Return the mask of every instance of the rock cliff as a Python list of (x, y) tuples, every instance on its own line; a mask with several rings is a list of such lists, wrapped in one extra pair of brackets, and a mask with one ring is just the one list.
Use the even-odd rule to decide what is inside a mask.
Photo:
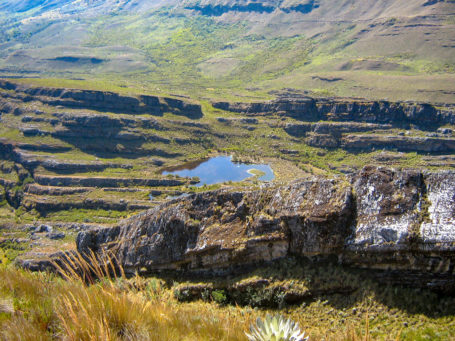
[(399, 171), (387, 168), (366, 167), (349, 179), (340, 178), (328, 179), (315, 177), (296, 181), (286, 186), (265, 186), (260, 189), (242, 192), (222, 190), (197, 194), (168, 202), (124, 221), (115, 227), (82, 231), (76, 239), (79, 252), (111, 250), (128, 272), (142, 271), (177, 270), (193, 272), (229, 273), (240, 267), (292, 256), (305, 257), (313, 260), (335, 256), (339, 262), (348, 266), (391, 272), (400, 271), (393, 279), (399, 282), (446, 291), (453, 291), (455, 284), (454, 276), (455, 240), (453, 229), (454, 214), (453, 197), (455, 172), (424, 173), (412, 170)]
[(320, 98), (303, 97), (299, 98), (279, 98), (275, 100), (267, 102), (245, 103), (215, 102), (211, 104), (216, 108), (250, 115), (271, 114), (279, 114), (292, 117), (299, 120), (306, 121), (341, 121), (364, 122), (380, 124), (390, 124), (396, 127), (405, 128), (414, 125), (423, 128), (433, 127), (448, 124), (453, 124), (455, 121), (455, 116), (453, 110), (449, 109), (438, 109), (434, 105), (426, 103), (393, 102), (385, 101), (372, 101), (357, 99), (325, 98)]
[[(391, 102), (385, 101), (368, 101), (357, 99), (327, 98), (320, 99), (299, 96), (291, 98), (279, 98), (275, 101), (251, 103), (240, 103), (218, 102), (213, 103), (213, 107), (252, 116), (284, 116), (291, 117), (301, 122), (289, 122), (275, 125), (274, 128), (281, 128), (290, 136), (302, 139), (302, 142), (314, 147), (331, 149), (340, 148), (350, 152), (369, 151), (381, 149), (409, 152), (440, 154), (449, 154), (455, 152), (455, 140), (452, 135), (452, 130), (444, 127), (455, 122), (455, 111), (451, 106), (441, 107), (426, 103)], [(411, 136), (413, 130), (420, 133), (416, 136)], [(403, 129), (408, 131), (402, 131), (397, 135), (396, 129)], [(425, 136), (421, 133), (426, 131)]]
[(141, 114), (145, 113), (153, 115), (161, 115), (166, 112), (170, 112), (192, 118), (198, 118), (202, 117), (202, 113), (200, 105), (177, 99), (144, 95), (136, 96), (125, 96), (114, 92), (57, 88), (35, 87), (12, 83), (4, 80), (0, 80), (0, 88), (6, 90), (15, 90), (15, 96), (5, 93), (4, 96), (12, 96), (27, 102), (34, 100), (38, 100), (46, 104), (54, 106), (62, 106), (72, 108), (85, 109), (132, 114)]

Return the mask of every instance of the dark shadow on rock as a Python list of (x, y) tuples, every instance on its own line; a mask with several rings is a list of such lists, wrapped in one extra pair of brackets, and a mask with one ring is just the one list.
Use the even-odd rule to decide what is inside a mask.
[(411, 273), (366, 270), (347, 267), (338, 265), (334, 259), (326, 259), (315, 261), (294, 257), (237, 269), (235, 273), (221, 279), (219, 273), (210, 273), (160, 272), (152, 274), (166, 281), (169, 287), (173, 286), (176, 280), (181, 283), (174, 292), (177, 299), (181, 301), (206, 300), (213, 296), (213, 292), (222, 293), (225, 297), (225, 303), (238, 305), (272, 309), (281, 309), (289, 306), (307, 304), (317, 301), (322, 301), (336, 309), (341, 310), (351, 309), (360, 304), (369, 296), (373, 296), (373, 300), (391, 309), (398, 309), (410, 314), (420, 314), (433, 318), (447, 316), (455, 314), (455, 292), (450, 294), (432, 291), (428, 289), (403, 285), (401, 280), (402, 276), (409, 276), (408, 283), (415, 286), (418, 275), (412, 278)]

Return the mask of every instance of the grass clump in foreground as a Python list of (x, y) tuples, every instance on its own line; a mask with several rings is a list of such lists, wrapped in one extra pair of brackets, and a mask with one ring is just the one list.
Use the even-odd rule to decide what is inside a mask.
[(220, 309), (215, 305), (202, 304), (190, 305), (178, 304), (162, 286), (158, 280), (147, 280), (138, 277), (127, 280), (122, 274), (118, 278), (108, 277), (98, 280), (93, 279), (92, 275), (111, 273), (112, 268), (104, 267), (92, 267), (80, 257), (68, 262), (64, 267), (68, 270), (78, 263), (76, 267), (82, 270), (78, 273), (71, 270), (65, 271), (63, 277), (45, 273), (34, 273), (10, 267), (0, 269), (0, 299), (13, 302), (14, 313), (0, 313), (0, 340), (49, 340), (54, 339), (77, 340), (218, 340), (238, 340), (243, 338), (243, 327), (239, 309), (231, 308), (227, 314), (225, 309)]
[[(209, 302), (180, 303), (173, 297), (172, 286), (160, 279), (138, 277), (126, 278), (120, 269), (114, 267), (110, 261), (89, 262), (76, 255), (59, 267), (62, 276), (46, 273), (33, 273), (10, 266), (0, 268), (0, 301), (5, 309), (0, 310), (0, 339), (5, 340), (189, 340), (247, 340), (246, 332), (257, 319), (266, 315), (267, 311)], [(356, 317), (349, 318), (346, 312), (319, 301), (306, 305), (286, 310), (286, 316), (296, 322), (311, 340), (394, 340), (437, 339), (446, 340), (455, 336), (450, 326), (454, 324), (453, 316), (434, 318), (417, 316), (423, 323), (407, 331), (397, 330), (391, 333), (384, 331), (373, 334), (373, 329), (378, 327), (378, 321), (373, 325), (373, 319), (380, 319), (385, 326), (398, 318), (409, 318), (409, 325), (417, 319), (397, 311), (391, 313), (385, 311), (374, 318), (370, 318), (385, 307), (374, 308), (379, 302), (367, 298), (357, 308)], [(330, 318), (335, 319), (347, 319), (335, 328), (329, 327), (333, 322)]]

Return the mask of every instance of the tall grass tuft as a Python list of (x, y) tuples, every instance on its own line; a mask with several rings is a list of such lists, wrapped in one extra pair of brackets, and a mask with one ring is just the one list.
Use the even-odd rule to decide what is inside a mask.
[(206, 307), (201, 307), (201, 311), (197, 313), (167, 300), (161, 302), (156, 295), (159, 290), (158, 286), (145, 283), (143, 278), (137, 276), (132, 279), (127, 279), (123, 270), (114, 255), (106, 253), (97, 255), (91, 253), (87, 255), (71, 254), (54, 265), (58, 272), (67, 281), (63, 283), (68, 290), (55, 300), (55, 311), (60, 327), (69, 340), (170, 340), (181, 339), (181, 335), (185, 335), (190, 339), (198, 340), (211, 339), (215, 336), (219, 339), (230, 340), (238, 340), (243, 329), (238, 327), (238, 331), (232, 332), (226, 326), (232, 326), (234, 320), (229, 320), (229, 325), (221, 322), (227, 319), (216, 314), (208, 314), (212, 318), (207, 318)]
[[(69, 254), (67, 258), (55, 265), (59, 275), (47, 273), (34, 273), (9, 266), (0, 269), (0, 340), (101, 340), (105, 341), (130, 340), (219, 340), (230, 341), (239, 340), (248, 341), (245, 333), (250, 325), (267, 313), (255, 309), (235, 307), (203, 302), (180, 303), (173, 297), (173, 288), (166, 285), (160, 279), (138, 277), (127, 278), (113, 255), (87, 255)], [(297, 307), (286, 316), (304, 326), (311, 341), (323, 340), (366, 341), (377, 339), (393, 339), (397, 329), (391, 333), (378, 333), (378, 322), (370, 324), (376, 318), (358, 314), (350, 316), (345, 325), (331, 326), (332, 322), (339, 320), (339, 315), (347, 311), (335, 310), (322, 302), (315, 302), (307, 306)], [(397, 339), (408, 340), (420, 330), (430, 323), (440, 330), (454, 322), (451, 316), (447, 320), (429, 319), (419, 315), (418, 319), (426, 318), (428, 323), (414, 333), (398, 335)], [(444, 333), (438, 331), (440, 340), (450, 339), (454, 334), (449, 327)], [(386, 315), (377, 315), (376, 319), (383, 318), (384, 324), (393, 319), (385, 319)], [(334, 320), (328, 320), (331, 315)]]

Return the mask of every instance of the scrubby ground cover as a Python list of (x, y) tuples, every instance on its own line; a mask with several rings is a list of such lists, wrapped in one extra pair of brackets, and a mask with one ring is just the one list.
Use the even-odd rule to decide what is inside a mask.
[[(32, 273), (9, 266), (2, 266), (0, 270), (0, 335), (3, 340), (208, 340), (246, 340), (245, 332), (256, 318), (277, 311), (254, 307), (264, 293), (251, 286), (251, 291), (242, 294), (252, 299), (246, 306), (233, 305), (226, 301), (226, 293), (221, 290), (213, 291), (202, 300), (182, 303), (177, 292), (182, 285), (168, 278), (147, 278), (136, 276), (128, 279), (121, 275), (120, 269), (115, 277), (110, 266), (105, 263), (91, 268), (91, 277), (86, 271), (84, 276), (71, 270), (64, 273), (63, 277), (47, 273)], [(258, 269), (254, 275), (245, 276), (238, 283), (257, 280), (260, 276), (277, 280), (287, 272), (290, 277), (282, 278), (281, 283), (303, 288), (311, 285), (311, 281), (331, 285), (330, 281), (352, 281), (359, 288), (351, 294), (333, 294), (316, 296), (299, 305), (281, 307), (280, 312), (298, 323), (311, 340), (449, 340), (455, 337), (454, 331), (453, 298), (442, 297), (428, 292), (389, 286), (382, 287), (367, 279), (335, 266), (310, 268), (296, 264), (286, 263), (270, 268)], [(81, 261), (67, 263), (72, 268), (80, 266)], [(94, 278), (107, 273), (112, 275), (99, 279)], [(82, 261), (84, 269), (89, 270), (90, 266)]]
[[(76, 277), (63, 279), (54, 275), (21, 271), (11, 265), (19, 256), (73, 249), (76, 229), (111, 225), (139, 211), (179, 195), (228, 187), (254, 188), (261, 185), (255, 177), (245, 182), (195, 187), (188, 182), (173, 186), (128, 186), (130, 179), (182, 180), (161, 175), (162, 169), (220, 154), (232, 154), (235, 160), (270, 163), (279, 183), (312, 174), (338, 176), (372, 164), (407, 168), (448, 169), (455, 167), (455, 159), (450, 155), (430, 155), (391, 148), (372, 148), (358, 151), (311, 146), (306, 138), (287, 134), (285, 125), (302, 123), (288, 117), (258, 115), (256, 124), (239, 123), (245, 116), (213, 108), (210, 102), (214, 100), (250, 102), (270, 100), (284, 91), (290, 95), (322, 97), (337, 96), (439, 103), (440, 108), (455, 101), (452, 1), (400, 2), (390, 8), (385, 0), (377, 3), (321, 0), (308, 16), (276, 10), (280, 17), (230, 11), (222, 16), (168, 5), (151, 10), (125, 11), (116, 5), (100, 12), (92, 8), (87, 16), (80, 14), (80, 2), (62, 12), (30, 7), (15, 13), (8, 12), (11, 0), (0, 6), (0, 75), (43, 78), (13, 80), (37, 86), (111, 91), (124, 95), (157, 94), (200, 101), (204, 116), (196, 120), (165, 112), (157, 120), (162, 130), (123, 126), (124, 139), (114, 141), (102, 135), (80, 140), (77, 135), (53, 135), (55, 126), (62, 128), (54, 113), (104, 115), (111, 119), (156, 119), (150, 115), (133, 115), (55, 107), (31, 100), (3, 112), (0, 136), (4, 147), (0, 169), (0, 298), (0, 338), (7, 340), (74, 339), (245, 340), (244, 332), (257, 316), (264, 316), (273, 306), (300, 323), (313, 340), (392, 340), (454, 340), (453, 298), (422, 291), (389, 286), (383, 288), (357, 274), (336, 267), (312, 268), (283, 265), (281, 270), (259, 270), (248, 276), (221, 281), (173, 281), (168, 278), (107, 278), (88, 285)], [(438, 133), (411, 128), (359, 133), (387, 140), (390, 135), (422, 139)], [(110, 188), (77, 185), (80, 178), (118, 178)], [(285, 290), (309, 297), (293, 307), (284, 303)], [(45, 222), (52, 225), (62, 239), (52, 240), (48, 232), (37, 232)], [(12, 161), (7, 146), (23, 147), (21, 156)], [(39, 184), (39, 177), (60, 178), (51, 186)], [(323, 293), (349, 284), (351, 289), (341, 294)], [(13, 90), (2, 90), (7, 102), (16, 95)], [(254, 288), (236, 296), (234, 289), (244, 286)], [(79, 179), (63, 187), (67, 176)], [(21, 165), (37, 162), (42, 166), (25, 168)], [(79, 162), (79, 169), (68, 169)], [(59, 7), (55, 0), (50, 8)]]
[[(184, 2), (176, 6), (172, 1), (163, 1), (155, 8), (144, 6), (144, 1), (134, 1), (139, 5), (137, 11), (120, 2), (114, 5), (73, 3), (69, 1), (46, 7), (33, 3), (24, 11), (16, 12), (12, 4), (0, 7), (0, 23), (3, 29), (0, 34), (2, 75), (38, 75), (65, 79), (52, 82), (68, 87), (79, 82), (71, 79), (93, 80), (94, 87), (127, 93), (131, 87), (165, 94), (172, 93), (185, 94), (195, 98), (240, 99), (270, 98), (270, 91), (290, 87), (308, 91), (314, 95), (331, 95), (380, 99), (453, 102), (454, 87), (453, 30), (453, 3), (449, 1), (351, 2), (345, 0), (308, 2), (313, 8), (309, 13), (301, 13), (295, 8), (262, 13), (253, 9), (236, 11), (235, 4), (242, 6), (243, 1), (232, 1), (224, 8), (214, 0), (199, 4), (195, 2)], [(269, 5), (273, 7), (292, 6), (289, 2), (272, 1)], [(214, 8), (226, 11), (221, 16)]]

